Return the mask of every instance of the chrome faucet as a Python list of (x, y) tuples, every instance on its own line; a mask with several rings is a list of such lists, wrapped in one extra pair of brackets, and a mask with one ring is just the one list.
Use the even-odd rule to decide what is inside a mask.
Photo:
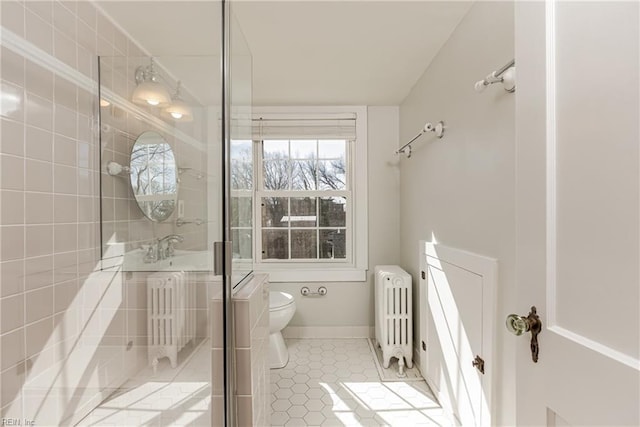
[[(157, 261), (172, 257), (175, 249), (174, 246), (175, 243), (184, 241), (184, 237), (181, 235), (175, 234), (171, 234), (161, 238), (157, 239), (156, 244), (156, 257)], [(164, 244), (166, 241), (166, 249)]]

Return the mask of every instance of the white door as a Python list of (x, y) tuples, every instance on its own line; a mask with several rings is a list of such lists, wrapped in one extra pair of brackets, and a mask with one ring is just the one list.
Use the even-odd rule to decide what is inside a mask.
[(526, 316), (532, 305), (536, 305), (544, 325), (539, 338), (539, 363), (532, 363), (528, 334), (517, 338), (517, 425), (640, 425), (640, 163), (639, 2), (516, 2), (516, 61), (518, 73), (516, 106), (518, 303), (513, 312)]

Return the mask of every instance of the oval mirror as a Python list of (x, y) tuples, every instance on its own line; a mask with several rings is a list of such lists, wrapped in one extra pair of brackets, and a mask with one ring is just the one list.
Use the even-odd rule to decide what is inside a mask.
[(151, 130), (140, 134), (132, 148), (130, 160), (130, 178), (132, 190), (138, 205), (147, 218), (153, 221), (165, 221), (173, 212), (177, 202), (178, 183), (177, 179), (178, 173), (174, 154), (171, 147), (161, 135)]

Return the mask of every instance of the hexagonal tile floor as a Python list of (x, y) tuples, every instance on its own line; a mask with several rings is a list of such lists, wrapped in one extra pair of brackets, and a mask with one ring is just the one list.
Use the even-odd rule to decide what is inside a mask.
[(286, 339), (290, 357), (288, 363), (283, 369), (271, 369), (272, 414), (271, 421), (272, 426), (446, 426), (451, 425), (425, 382), (381, 382), (366, 339)]

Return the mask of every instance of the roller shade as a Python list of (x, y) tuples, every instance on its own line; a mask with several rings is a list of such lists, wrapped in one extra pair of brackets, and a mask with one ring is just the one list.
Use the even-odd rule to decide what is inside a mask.
[[(335, 139), (356, 140), (356, 113), (340, 114), (316, 116), (286, 115), (274, 115), (255, 117), (250, 121), (251, 137), (254, 140), (277, 139)], [(243, 120), (242, 123), (238, 122), (236, 135), (248, 135), (247, 129), (249, 120)]]

